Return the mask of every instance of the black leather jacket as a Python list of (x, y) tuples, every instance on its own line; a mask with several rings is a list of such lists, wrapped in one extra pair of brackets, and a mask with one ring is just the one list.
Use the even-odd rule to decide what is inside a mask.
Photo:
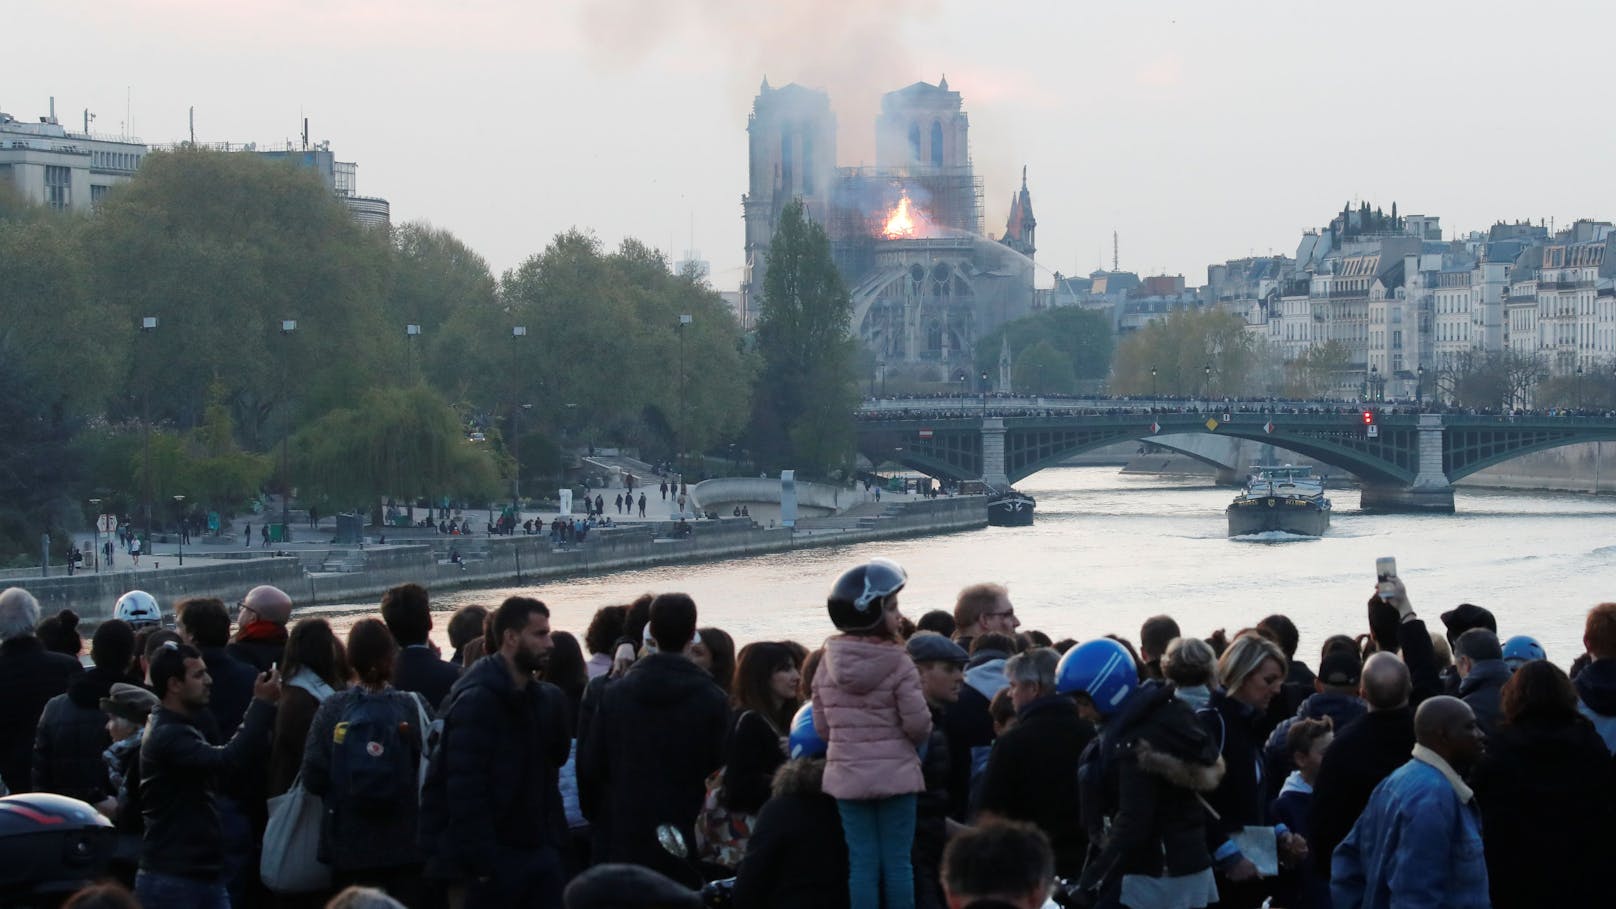
[(218, 880), (224, 859), (221, 829), (214, 795), (219, 778), (267, 757), (276, 709), (274, 705), (254, 699), (232, 740), (225, 746), (211, 745), (194, 718), (159, 707), (154, 711), (140, 750), (141, 788), (145, 832), (140, 861), (141, 870), (205, 880)]

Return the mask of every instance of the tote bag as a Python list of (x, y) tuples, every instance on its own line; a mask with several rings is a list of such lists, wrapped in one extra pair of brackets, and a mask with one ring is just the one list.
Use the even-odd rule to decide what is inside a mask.
[(332, 882), (331, 868), (318, 859), (321, 824), (324, 811), (323, 800), (303, 789), (300, 774), (287, 792), (268, 800), (268, 821), (264, 836), (260, 865), (261, 878), (266, 887), (276, 893), (308, 893), (328, 889)]

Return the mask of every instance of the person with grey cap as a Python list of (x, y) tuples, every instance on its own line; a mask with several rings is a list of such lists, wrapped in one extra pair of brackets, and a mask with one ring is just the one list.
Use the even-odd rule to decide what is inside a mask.
[(1037, 648), (1011, 657), (1005, 668), (1011, 699), (1016, 708), (1016, 722), (993, 746), (982, 785), (977, 820), (1000, 819), (1033, 823), (1051, 839), (1057, 874), (1074, 878), (1081, 873), (1089, 839), (1082, 823), (1081, 797), (1075, 770), (1085, 748), (1097, 736), (1093, 726), (1078, 715), (1074, 701), (1056, 692), (1055, 677), (1060, 656), (1051, 648)]
[(264, 672), (282, 659), (289, 635), (288, 626), (294, 606), (289, 595), (279, 588), (268, 585), (260, 585), (251, 589), (240, 603), (236, 617), (237, 631), (226, 650), (229, 656), (252, 665), (259, 672)]
[(920, 676), (922, 692), (932, 716), (932, 729), (922, 757), (922, 773), (925, 789), (917, 795), (915, 833), (911, 855), (914, 877), (915, 905), (921, 909), (941, 909), (945, 901), (941, 880), (942, 854), (950, 832), (949, 807), (953, 799), (949, 786), (952, 779), (949, 742), (944, 726), (945, 711), (958, 701), (964, 684), (964, 668), (969, 656), (958, 644), (936, 632), (919, 632), (909, 638), (905, 647)]
[(83, 670), (77, 659), (48, 651), (36, 635), (41, 612), (37, 600), (25, 589), (13, 587), (0, 592), (0, 692), (5, 693), (0, 699), (0, 776), (13, 792), (27, 792), (31, 784), (34, 748), (38, 723), (45, 706), (51, 699), (65, 692), (71, 683)]
[(160, 703), (155, 694), (140, 685), (120, 682), (113, 684), (107, 696), (99, 699), (99, 707), (105, 718), (105, 729), (111, 743), (102, 754), (110, 795), (95, 808), (112, 821), (118, 837), (113, 856), (112, 869), (126, 885), (132, 885), (137, 870), (142, 838), (145, 827), (140, 796), (140, 751), (149, 717)]

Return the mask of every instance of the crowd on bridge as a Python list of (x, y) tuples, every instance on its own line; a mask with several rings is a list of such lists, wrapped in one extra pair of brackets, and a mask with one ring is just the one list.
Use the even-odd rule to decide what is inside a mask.
[[(343, 637), (276, 587), (253, 587), (232, 612), (219, 598), (187, 598), (167, 609), (146, 592), (125, 593), (85, 646), (71, 612), (44, 617), (26, 589), (0, 592), (0, 776), (13, 794), (0, 803), (0, 903), (82, 907), (672, 907), (1033, 908), (1048, 905), (1188, 909), (1199, 907), (1599, 906), (1611, 891), (1604, 864), (1616, 847), (1616, 602), (1587, 611), (1581, 654), (1544, 652), (1521, 604), (1455, 604), (1430, 621), (1397, 578), (1338, 594), (1343, 610), (1370, 593), (1365, 610), (1331, 629), (1318, 654), (1298, 654), (1300, 631), (1285, 615), (1254, 608), (1250, 627), (1193, 635), (1169, 614), (1147, 619), (1132, 640), (1117, 634), (1080, 641), (1022, 627), (1008, 589), (984, 582), (961, 590), (950, 609), (914, 609), (901, 566), (880, 558), (847, 570), (829, 584), (825, 640), (736, 643), (723, 629), (701, 625), (696, 602), (671, 591), (599, 608), (586, 628), (557, 629), (544, 602), (522, 596), (454, 611), (440, 652), (428, 591), (412, 583), (393, 588)], [(83, 833), (81, 850), (37, 849), (42, 837)]]
[[(1258, 415), (1357, 416), (1366, 410), (1393, 416), (1427, 414), (1512, 418), (1616, 418), (1616, 411), (1594, 408), (1503, 409), (1492, 407), (1465, 407), (1435, 402), (1366, 400), (1254, 398), (1226, 397), (1217, 398), (1072, 395), (1022, 395), (992, 393), (975, 396), (943, 395), (908, 395), (866, 399), (855, 415), (858, 421), (884, 421), (999, 418), (1038, 418), (1084, 416), (1108, 417), (1129, 416), (1242, 414)], [(904, 406), (892, 407), (888, 402), (904, 402)]]

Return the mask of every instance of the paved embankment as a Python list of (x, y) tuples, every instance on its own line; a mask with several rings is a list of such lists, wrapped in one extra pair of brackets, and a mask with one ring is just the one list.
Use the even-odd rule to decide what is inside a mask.
[[(764, 527), (749, 519), (703, 520), (689, 523), (689, 536), (675, 537), (672, 522), (642, 523), (592, 531), (585, 543), (558, 547), (545, 535), (501, 537), (436, 537), (425, 541), (299, 550), (293, 554), (258, 556), (245, 552), (199, 558), (186, 551), (193, 564), (180, 567), (171, 563), (159, 568), (8, 580), (33, 592), (47, 614), (70, 607), (90, 622), (108, 618), (118, 595), (135, 587), (149, 591), (166, 606), (187, 596), (215, 596), (234, 604), (252, 586), (269, 583), (284, 589), (300, 604), (338, 603), (378, 596), (392, 585), (419, 582), (435, 590), (722, 559), (974, 529), (986, 526), (985, 500), (977, 495), (860, 506), (843, 514), (800, 521), (796, 528)], [(465, 557), (460, 565), (445, 558), (451, 546)], [(323, 570), (336, 562), (346, 570)]]

